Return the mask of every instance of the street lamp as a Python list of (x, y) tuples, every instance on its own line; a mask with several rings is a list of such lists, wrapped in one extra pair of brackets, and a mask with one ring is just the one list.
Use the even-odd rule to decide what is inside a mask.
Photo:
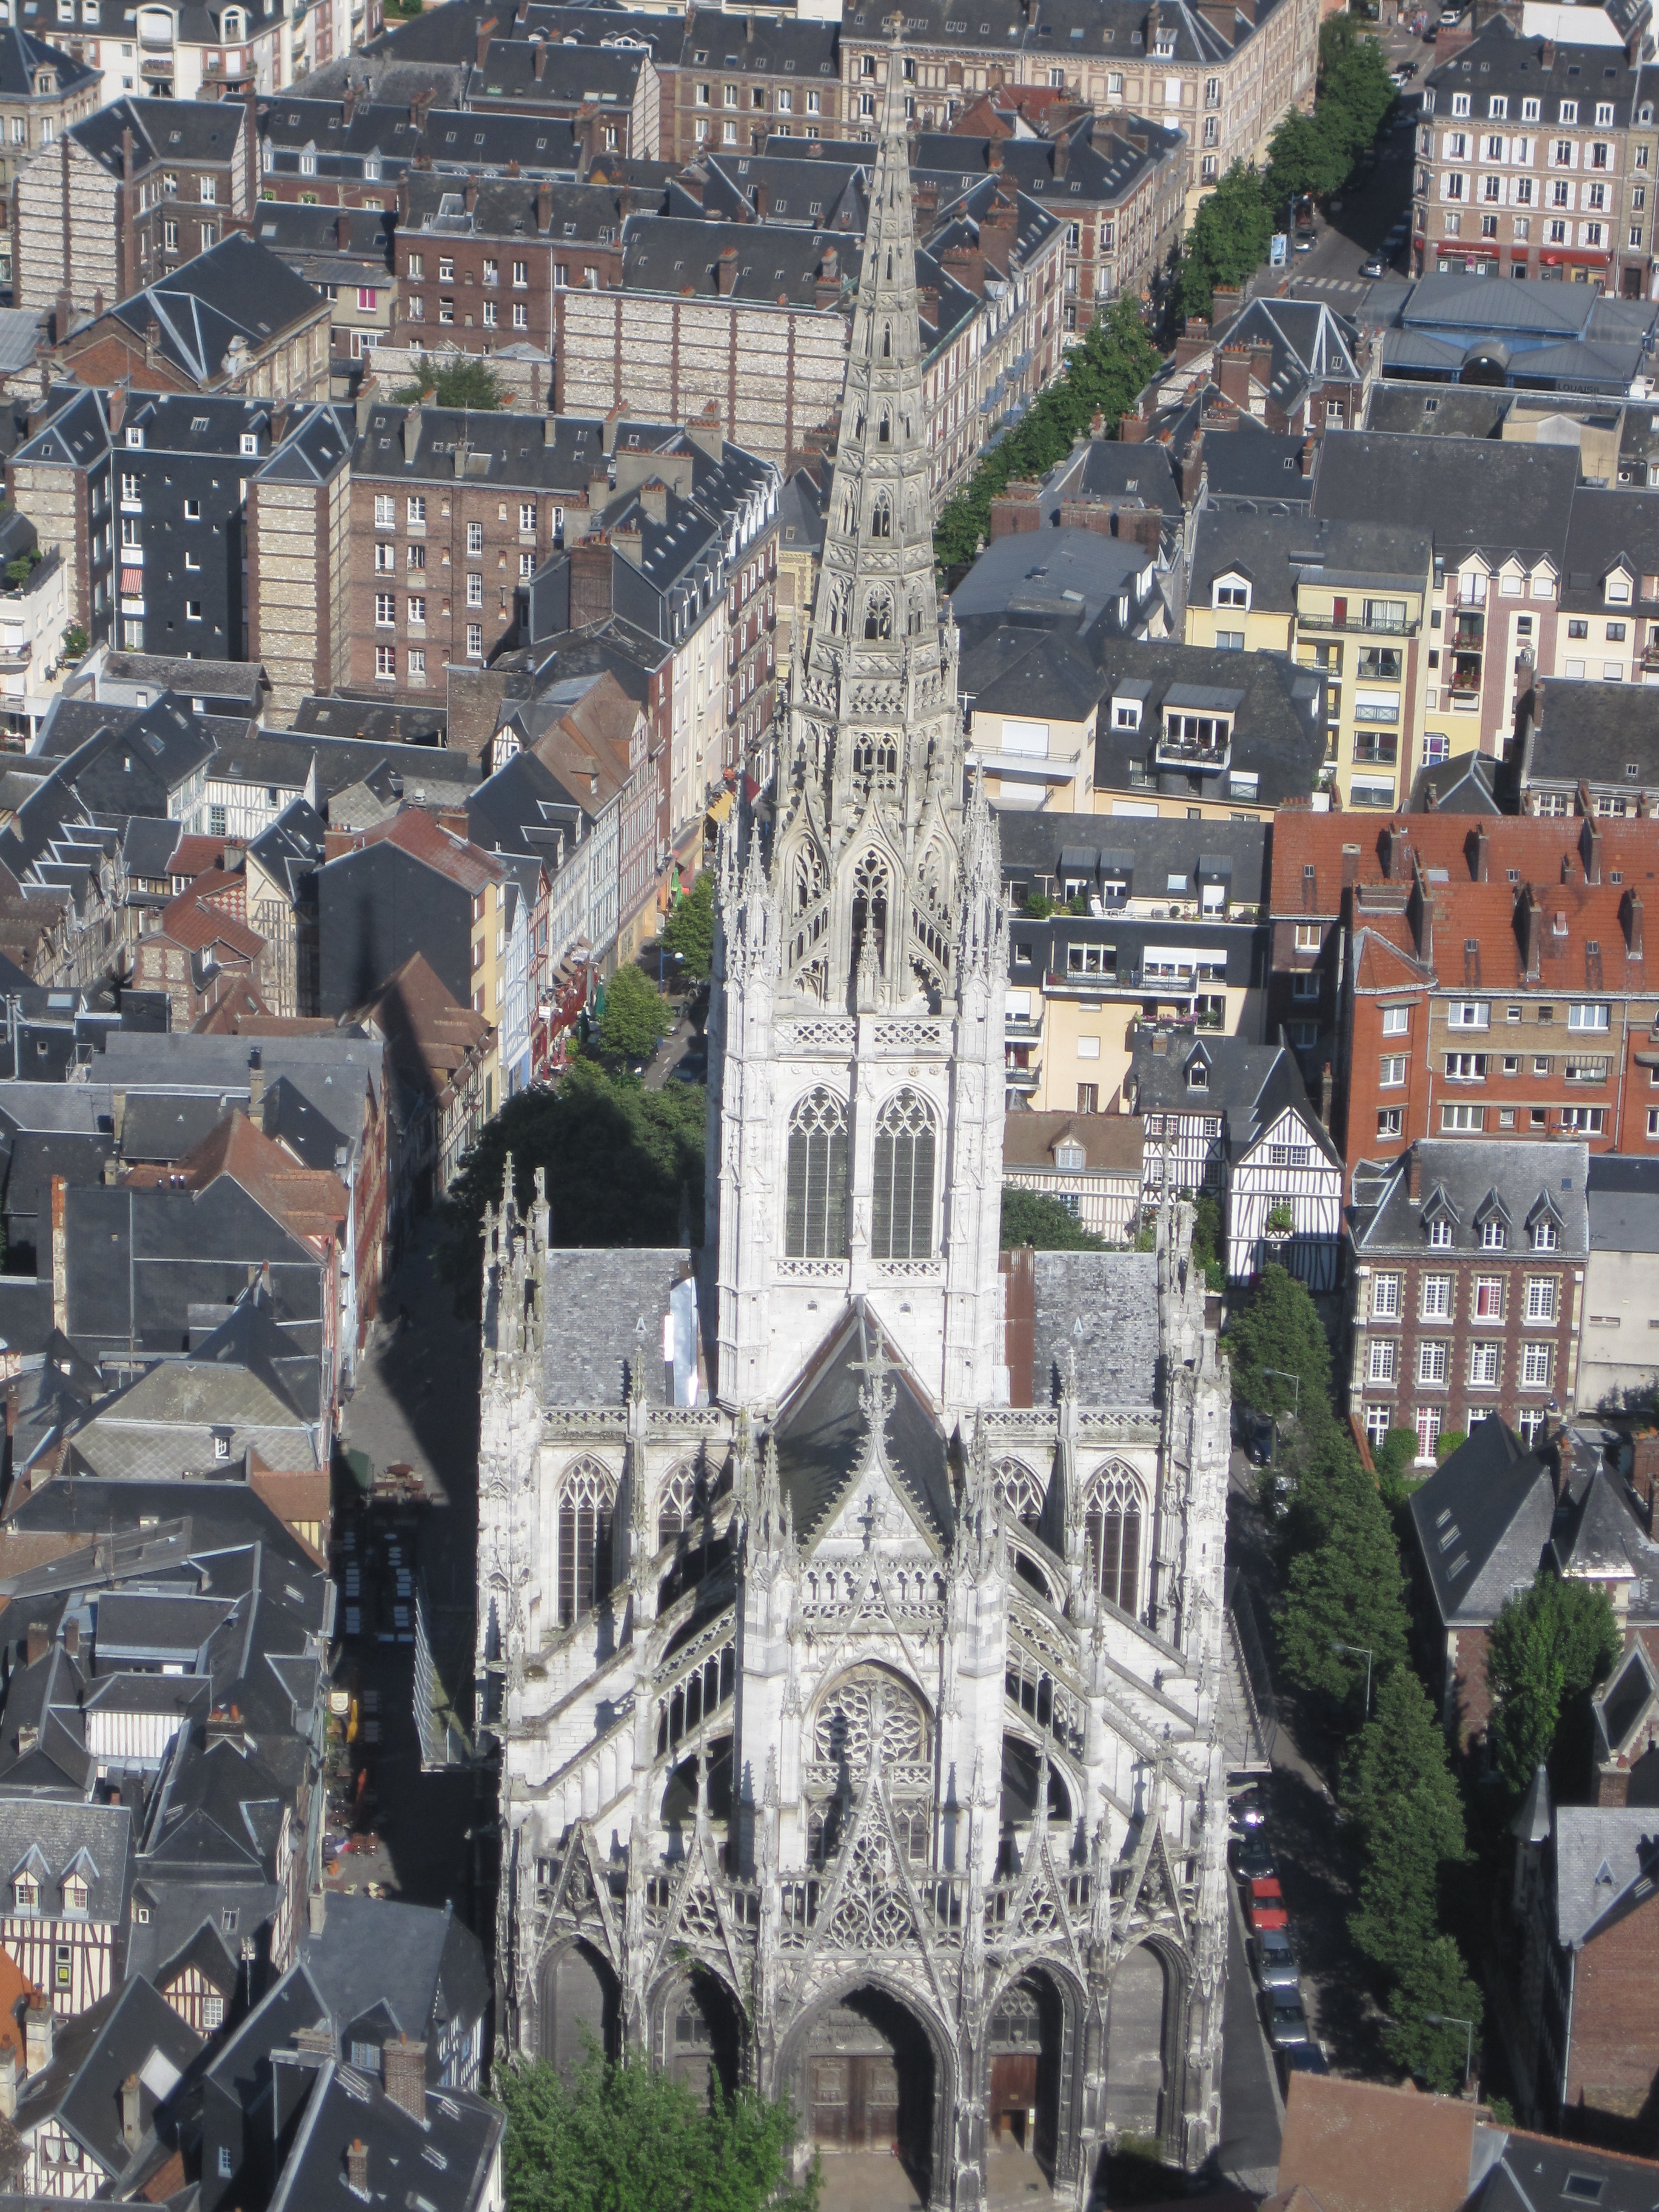
[[(664, 970), (665, 957), (670, 957), (667, 953), (665, 941), (659, 938), (659, 996), (665, 995), (664, 983)], [(684, 955), (675, 951), (672, 956), (678, 966), (683, 963)]]
[(1425, 2024), (1435, 2027), (1455, 2027), (1462, 2025), (1466, 2029), (1466, 2059), (1464, 2087), (1467, 2091), (1472, 2070), (1472, 2058), (1473, 2022), (1455, 2016), (1443, 2016), (1435, 2013), (1428, 2013), (1424, 2015)]
[(1291, 1370), (1279, 1370), (1267, 1366), (1259, 1370), (1264, 1378), (1268, 1377), (1290, 1380), (1292, 1383), (1294, 1394), (1294, 1411), (1296, 1418), (1299, 1419), (1299, 1399), (1300, 1375)]
[(1333, 1638), (1331, 1642), (1331, 1649), (1339, 1653), (1364, 1656), (1367, 1663), (1365, 1698), (1365, 1718), (1369, 1722), (1373, 1652), (1369, 1647), (1359, 1647)]

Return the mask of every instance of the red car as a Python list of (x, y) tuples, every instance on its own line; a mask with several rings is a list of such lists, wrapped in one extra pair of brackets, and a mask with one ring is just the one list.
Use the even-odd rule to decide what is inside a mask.
[(1248, 1921), (1251, 1933), (1259, 1934), (1269, 1929), (1284, 1929), (1288, 1928), (1289, 1916), (1282, 1903), (1253, 1900), (1249, 1910)]
[(1249, 1884), (1249, 1895), (1252, 1902), (1283, 1902), (1282, 1888), (1277, 1877), (1266, 1876), (1253, 1878)]

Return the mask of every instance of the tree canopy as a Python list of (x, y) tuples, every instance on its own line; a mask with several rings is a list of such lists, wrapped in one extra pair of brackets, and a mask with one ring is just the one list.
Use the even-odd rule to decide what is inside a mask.
[(711, 973), (714, 929), (714, 878), (712, 871), (704, 871), (696, 877), (690, 891), (678, 901), (669, 914), (661, 935), (666, 951), (681, 957), (680, 974), (689, 981), (706, 981)]
[(1187, 237), (1177, 280), (1176, 302), (1179, 316), (1211, 316), (1216, 287), (1239, 288), (1267, 258), (1273, 227), (1271, 210), (1264, 198), (1260, 176), (1237, 161), (1200, 204)]
[(412, 405), (430, 392), (437, 406), (490, 412), (501, 409), (504, 394), (499, 376), (481, 356), (457, 355), (439, 362), (422, 354), (416, 362), (415, 381), (394, 391), (392, 397), (398, 404)]
[(1562, 1741), (1564, 1718), (1571, 1715), (1581, 1734), (1586, 1719), (1580, 1703), (1613, 1665), (1621, 1644), (1611, 1604), (1603, 1589), (1541, 1571), (1528, 1589), (1508, 1600), (1492, 1625), (1486, 1651), (1487, 1681), (1493, 1705), (1488, 1735), (1495, 1763), (1510, 1790), (1517, 1796), (1524, 1790), (1540, 1761), (1558, 1764), (1571, 1747)]
[(531, 1203), (537, 1166), (544, 1170), (554, 1243), (568, 1247), (667, 1246), (678, 1242), (687, 1212), (694, 1234), (702, 1214), (706, 1094), (702, 1086), (672, 1082), (650, 1091), (629, 1077), (613, 1078), (589, 1060), (577, 1060), (554, 1086), (538, 1086), (516, 1094), (484, 1127), (451, 1191), (447, 1206), (452, 1233), (441, 1261), (465, 1311), (476, 1311), (479, 1291), (483, 1209), (501, 1200), (506, 1158), (513, 1155), (516, 1194), (522, 1206)]
[(1462, 1802), (1436, 1712), (1420, 1680), (1408, 1666), (1397, 1665), (1385, 1676), (1376, 1693), (1373, 1718), (1361, 1731), (1350, 1758), (1343, 1802), (1357, 1825), (1365, 1853), (1358, 1905), (1350, 1924), (1360, 1950), (1394, 1976), (1405, 1972), (1441, 1933), (1445, 1880), (1468, 1856)]
[(1225, 1346), (1231, 1364), (1234, 1404), (1278, 1413), (1297, 1409), (1298, 1393), (1284, 1376), (1293, 1372), (1300, 1380), (1300, 1409), (1310, 1416), (1315, 1406), (1329, 1410), (1331, 1364), (1328, 1340), (1307, 1289), (1281, 1265), (1268, 1263), (1255, 1291), (1235, 1308), (1226, 1331)]
[(654, 984), (635, 965), (624, 964), (607, 981), (598, 1032), (601, 1048), (607, 1054), (629, 1061), (648, 1059), (669, 1026), (666, 1005)]
[(1077, 1217), (1059, 1199), (1005, 1184), (1002, 1190), (1000, 1241), (1003, 1249), (1028, 1247), (1042, 1249), (1083, 1250), (1103, 1249), (1104, 1239), (1082, 1227)]
[(1015, 477), (1041, 477), (1065, 455), (1078, 433), (1086, 434), (1097, 410), (1111, 431), (1159, 367), (1162, 358), (1133, 301), (1119, 297), (1102, 312), (1079, 342), (1068, 349), (1061, 375), (1034, 399), (1020, 422), (984, 456), (965, 485), (947, 503), (935, 528), (935, 556), (944, 568), (958, 567), (974, 560), (981, 540), (988, 537), (991, 501)]
[(1268, 143), (1267, 204), (1276, 212), (1287, 198), (1309, 192), (1323, 198), (1339, 191), (1349, 178), (1364, 148), (1373, 142), (1397, 95), (1389, 77), (1387, 59), (1379, 40), (1361, 31), (1346, 12), (1328, 16), (1321, 26), (1319, 72), (1313, 114), (1292, 109), (1280, 121)]
[(1293, 1522), (1310, 1539), (1291, 1558), (1279, 1626), (1280, 1655), (1288, 1676), (1304, 1689), (1345, 1698), (1361, 1687), (1367, 1674), (1364, 1652), (1370, 1651), (1373, 1711), (1379, 1706), (1382, 1683), (1407, 1656), (1407, 1617), (1398, 1543), (1380, 1493), (1362, 1467), (1352, 1441), (1321, 1403), (1305, 1425), (1297, 1469), (1298, 1493)]
[(568, 2084), (545, 2062), (515, 2063), (497, 2072), (495, 2094), (507, 2117), (501, 2167), (508, 2212), (760, 2212), (769, 2204), (781, 2212), (814, 2212), (819, 2191), (816, 2162), (799, 2187), (790, 2178), (795, 2119), (792, 2106), (745, 2087), (701, 2100), (688, 2087), (640, 2056), (613, 2065), (592, 2045)]

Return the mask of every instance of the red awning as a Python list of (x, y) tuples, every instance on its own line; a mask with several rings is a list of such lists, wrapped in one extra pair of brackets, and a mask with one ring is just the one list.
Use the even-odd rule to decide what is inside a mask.
[(1611, 252), (1584, 250), (1552, 249), (1540, 251), (1540, 260), (1543, 265), (1576, 265), (1601, 269), (1610, 267), (1613, 258)]

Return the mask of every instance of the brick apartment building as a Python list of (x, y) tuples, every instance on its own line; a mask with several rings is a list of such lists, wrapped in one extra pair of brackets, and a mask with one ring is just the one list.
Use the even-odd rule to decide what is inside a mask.
[(1653, 88), (1643, 92), (1639, 58), (1647, 18), (1635, 20), (1628, 46), (1520, 35), (1509, 16), (1499, 12), (1466, 49), (1431, 72), (1423, 94), (1413, 207), (1414, 271), (1547, 277), (1601, 284), (1608, 293), (1644, 297), (1651, 252)]
[(237, 100), (175, 100), (162, 103), (124, 97), (82, 120), (40, 149), (17, 174), (15, 190), (14, 299), (18, 307), (60, 312), (64, 294), (72, 317), (98, 313), (249, 225), (256, 191), (257, 132), (250, 106)]
[(11, 23), (0, 29), (0, 285), (13, 283), (12, 184), (36, 151), (61, 142), (69, 129), (94, 112), (102, 97), (98, 73), (76, 58)]
[(349, 681), (353, 686), (396, 685), (402, 693), (441, 684), (449, 662), (479, 665), (495, 654), (516, 623), (519, 592), (586, 515), (593, 477), (603, 479), (599, 504), (610, 496), (608, 425), (504, 412), (475, 413), (364, 399), (359, 405), (360, 428), (351, 459), (347, 605)]
[(421, 171), (398, 186), (398, 225), (395, 258), (399, 277), (393, 343), (413, 348), (454, 345), (465, 351), (488, 353), (512, 344), (550, 353), (554, 343), (553, 292), (568, 285), (606, 290), (621, 282), (625, 195), (609, 185), (560, 184), (518, 179), (441, 178)]
[(475, 64), (468, 74), (462, 105), (474, 114), (514, 113), (576, 125), (592, 123), (594, 151), (648, 161), (658, 158), (661, 145), (662, 89), (650, 53), (643, 44), (575, 47), (553, 42), (534, 28), (528, 38), (493, 37), (493, 19), (486, 19), (478, 30)]
[(1376, 1170), (1354, 1170), (1349, 1280), (1349, 1396), (1375, 1446), (1395, 1426), (1415, 1430), (1419, 1462), (1432, 1465), (1442, 1431), (1470, 1431), (1486, 1419), (1498, 1418), (1528, 1442), (1576, 1408), (1577, 1353), (1589, 1240), (1585, 1143), (1516, 1141), (1483, 1147), (1432, 1138), (1415, 1142), (1402, 1158)]
[(1659, 824), (1637, 820), (1415, 816), (1376, 825), (1297, 811), (1279, 814), (1274, 833), (1270, 900), (1273, 944), (1268, 1020), (1291, 1022), (1311, 1081), (1328, 1065), (1335, 1073), (1334, 1133), (1347, 1161), (1395, 1158), (1415, 1141), (1431, 1137), (1579, 1138), (1592, 1149), (1650, 1156), (1659, 1143), (1659, 990), (1645, 969), (1644, 887), (1659, 850)]
[(775, 15), (735, 15), (719, 9), (695, 8), (687, 14), (684, 40), (677, 44), (673, 65), (662, 76), (666, 99), (664, 155), (685, 163), (711, 151), (759, 153), (770, 136), (832, 140), (842, 137), (844, 94), (840, 80), (840, 22)]
[(258, 102), (259, 188), (261, 198), (383, 210), (417, 161), (435, 176), (453, 177), (478, 172), (511, 173), (568, 180), (580, 165), (583, 148), (571, 121), (507, 114), (481, 115), (440, 103), (431, 88), (416, 92), (404, 106), (374, 101), (349, 82), (340, 98), (325, 99), (288, 94)]

